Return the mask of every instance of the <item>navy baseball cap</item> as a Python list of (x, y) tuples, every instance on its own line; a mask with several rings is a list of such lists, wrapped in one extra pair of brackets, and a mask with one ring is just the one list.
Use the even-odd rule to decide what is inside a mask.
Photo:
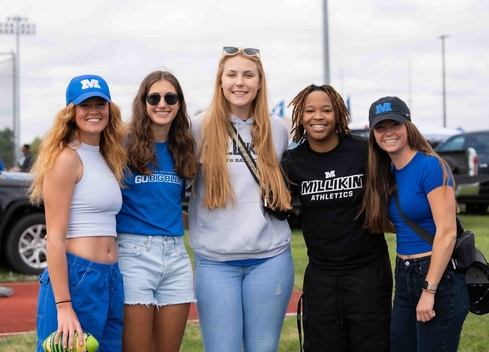
[(393, 120), (403, 124), (407, 120), (411, 121), (411, 116), (410, 111), (406, 103), (397, 97), (388, 96), (381, 98), (373, 103), (370, 107), (369, 112), (369, 120), (370, 128), (374, 128), (376, 124), (382, 121), (387, 120)]
[(108, 85), (104, 79), (97, 75), (93, 75), (89, 74), (75, 77), (71, 80), (67, 88), (66, 93), (66, 105), (72, 104), (77, 105), (87, 99), (95, 96), (104, 98), (106, 100), (110, 103), (111, 99), (110, 93)]

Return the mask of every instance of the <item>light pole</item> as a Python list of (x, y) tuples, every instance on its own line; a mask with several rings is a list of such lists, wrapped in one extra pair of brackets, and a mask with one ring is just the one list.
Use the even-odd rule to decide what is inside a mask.
[(328, 21), (327, 0), (323, 0), (323, 46), (324, 54), (323, 58), (324, 66), (324, 84), (330, 84), (330, 77), (329, 54), (329, 40)]
[[(12, 109), (13, 113), (13, 125), (15, 125), (15, 101), (16, 103), (15, 88), (16, 84), (15, 83), (15, 54), (12, 52), (0, 52), (0, 55), (9, 55), (11, 56), (12, 64), (12, 73), (13, 91), (12, 89), (13, 95), (12, 93), (13, 101)], [(18, 159), (16, 158), (15, 154), (15, 150), (16, 146), (12, 144), (13, 150), (12, 149), (13, 163), (14, 166)]]
[(14, 63), (14, 137), (14, 148), (15, 162), (19, 161), (20, 151), (20, 77), (19, 46), (19, 38), (21, 34), (31, 35), (35, 35), (35, 24), (29, 23), (27, 18), (17, 16), (13, 17), (8, 17), (6, 23), (0, 23), (0, 34), (16, 34), (16, 51)]
[(445, 71), (445, 38), (449, 36), (443, 35), (440, 38), (442, 42), (442, 88), (443, 108), (443, 127), (446, 127), (446, 92)]

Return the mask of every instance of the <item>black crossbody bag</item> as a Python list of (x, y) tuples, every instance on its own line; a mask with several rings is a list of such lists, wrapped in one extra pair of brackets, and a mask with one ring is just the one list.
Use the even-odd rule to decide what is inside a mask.
[[(238, 133), (234, 125), (232, 125), (229, 131), (231, 138), (235, 140), (238, 147), (238, 150), (244, 161), (258, 185), (260, 185), (260, 176), (254, 159), (249, 152), (244, 146), (244, 143)], [(288, 212), (277, 209), (273, 209), (269, 207), (265, 196), (263, 196), (262, 201), (263, 207), (266, 212), (280, 220), (286, 220), (289, 216)]]
[[(465, 272), (474, 263), (476, 256), (475, 238), (473, 232), (469, 231), (465, 231), (458, 217), (456, 217), (457, 223), (457, 234), (456, 243), (451, 258), (451, 262), (454, 269), (460, 271)], [(433, 245), (434, 235), (430, 233), (425, 229), (407, 217), (401, 210), (397, 190), (395, 193), (396, 206), (401, 216), (405, 222), (418, 236), (431, 245)]]

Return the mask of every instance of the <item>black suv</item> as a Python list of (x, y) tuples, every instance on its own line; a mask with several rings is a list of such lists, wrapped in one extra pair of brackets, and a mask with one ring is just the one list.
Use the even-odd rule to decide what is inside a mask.
[[(473, 194), (461, 194), (457, 196), (457, 201), (466, 205), (466, 211), (470, 212), (485, 213), (489, 205), (489, 130), (484, 130), (482, 131), (468, 132), (455, 135), (451, 137), (441, 144), (436, 147), (434, 151), (447, 152), (461, 150), (465, 150), (470, 147), (474, 148), (476, 150), (478, 162), (478, 179), (482, 181), (477, 183), (478, 191)], [(487, 178), (483, 177), (487, 174)]]
[(25, 274), (40, 274), (47, 265), (46, 256), (46, 244), (44, 238), (46, 234), (46, 230), (44, 210), (42, 207), (37, 208), (30, 205), (27, 196), (27, 189), (34, 176), (28, 173), (8, 172), (0, 171), (0, 254), (2, 261), (5, 260), (7, 265), (14, 271)]

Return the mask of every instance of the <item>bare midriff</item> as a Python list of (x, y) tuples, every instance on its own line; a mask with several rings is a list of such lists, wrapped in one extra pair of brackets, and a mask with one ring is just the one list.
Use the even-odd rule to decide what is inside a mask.
[(118, 254), (116, 242), (116, 238), (111, 236), (101, 236), (99, 237), (83, 237), (68, 239), (66, 241), (66, 251), (70, 253), (88, 260), (101, 263), (109, 264), (117, 262), (118, 258)]
[(422, 258), (428, 256), (429, 256), (433, 253), (430, 251), (429, 252), (419, 253), (418, 254), (406, 255), (397, 254), (397, 258), (398, 257), (405, 260), (407, 259), (411, 259)]

